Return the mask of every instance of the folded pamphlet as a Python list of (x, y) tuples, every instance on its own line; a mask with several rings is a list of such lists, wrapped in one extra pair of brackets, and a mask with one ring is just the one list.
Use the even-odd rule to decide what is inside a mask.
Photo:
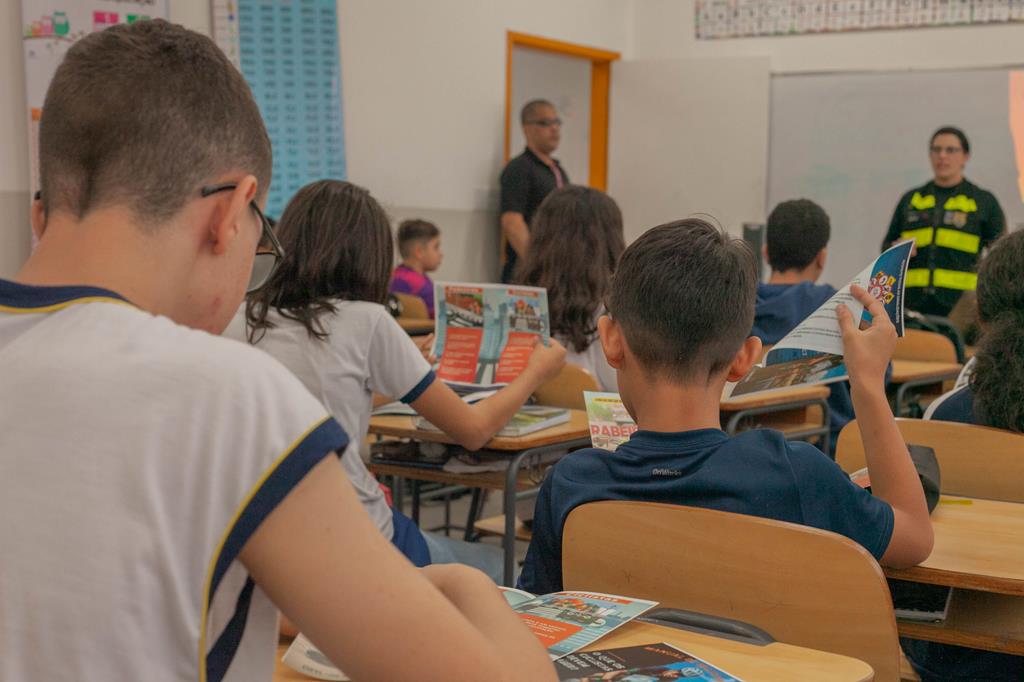
[(599, 682), (609, 680), (625, 682), (653, 682), (680, 679), (711, 682), (742, 682), (738, 678), (684, 651), (665, 643), (652, 644), (570, 654), (556, 661), (555, 665), (560, 682)]
[(799, 324), (766, 354), (763, 365), (756, 366), (739, 382), (726, 384), (722, 399), (743, 397), (805, 385), (830, 383), (847, 379), (849, 374), (843, 361), (843, 343), (836, 310), (838, 303), (845, 304), (855, 320), (860, 320), (862, 329), (870, 325), (871, 316), (850, 291), (851, 284), (858, 284), (882, 303), (899, 336), (904, 335), (904, 289), (907, 269), (914, 241), (903, 241), (892, 246), (872, 261), (857, 277), (831, 297), (828, 301)]
[(656, 606), (658, 602), (599, 593), (567, 591), (538, 596), (519, 590), (500, 588), (513, 609), (547, 649), (551, 659), (557, 659), (588, 646), (613, 630)]
[(546, 290), (542, 288), (504, 285), (437, 282), (435, 288), (436, 313), (434, 354), (439, 358), (437, 376), (446, 382), (474, 386), (493, 386), (506, 384), (516, 378), (526, 367), (536, 341), (549, 339), (550, 328)]

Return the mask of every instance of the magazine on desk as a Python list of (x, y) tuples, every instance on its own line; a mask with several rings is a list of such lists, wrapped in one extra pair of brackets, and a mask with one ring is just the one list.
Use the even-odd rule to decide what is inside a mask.
[(570, 654), (556, 661), (555, 665), (560, 682), (600, 682), (610, 680), (622, 682), (656, 682), (660, 680), (686, 679), (701, 682), (742, 682), (741, 680), (690, 654), (666, 643), (652, 644)]
[(876, 258), (850, 282), (788, 334), (766, 354), (763, 365), (756, 366), (739, 382), (727, 383), (723, 395), (723, 400), (814, 384), (825, 384), (848, 379), (848, 374), (843, 359), (842, 337), (835, 308), (840, 302), (846, 305), (855, 320), (861, 320), (862, 328), (870, 324), (870, 315), (850, 292), (850, 285), (857, 283), (883, 304), (900, 337), (904, 335), (904, 289), (907, 269), (914, 242), (906, 241), (892, 246)]
[(537, 339), (549, 340), (550, 328), (546, 290), (542, 288), (510, 285), (437, 282), (435, 286), (436, 313), (434, 354), (439, 360), (436, 375), (461, 393), (469, 390), (504, 385), (516, 378), (525, 368)]
[(558, 659), (590, 645), (613, 630), (656, 606), (657, 602), (601, 593), (566, 591), (538, 596), (519, 590), (501, 587), (504, 597), (544, 646), (552, 659)]
[[(555, 426), (566, 423), (570, 420), (570, 413), (569, 409), (538, 405), (527, 405), (520, 408), (503, 428), (494, 435), (498, 437), (520, 437)], [(438, 431), (441, 430), (423, 417), (416, 417), (412, 420), (417, 429)]]
[(638, 428), (636, 424), (624, 406), (618, 393), (584, 391), (584, 397), (593, 447), (613, 451), (621, 444), (627, 441)]

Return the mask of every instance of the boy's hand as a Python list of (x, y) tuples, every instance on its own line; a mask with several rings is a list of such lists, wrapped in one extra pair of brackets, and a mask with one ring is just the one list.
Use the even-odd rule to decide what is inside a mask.
[(533, 350), (528, 362), (527, 369), (536, 372), (540, 385), (558, 375), (565, 363), (566, 349), (554, 338), (549, 339), (549, 345), (545, 345), (538, 336)]
[(850, 288), (852, 295), (863, 304), (872, 317), (871, 326), (863, 330), (859, 329), (859, 320), (855, 322), (849, 309), (844, 304), (839, 304), (836, 310), (843, 341), (845, 362), (847, 366), (851, 384), (861, 388), (884, 388), (884, 377), (897, 340), (896, 330), (882, 304), (861, 287), (854, 285)]

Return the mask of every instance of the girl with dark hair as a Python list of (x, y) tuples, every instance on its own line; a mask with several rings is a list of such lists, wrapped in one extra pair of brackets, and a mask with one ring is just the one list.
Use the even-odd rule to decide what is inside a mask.
[(276, 228), (285, 257), (264, 287), (251, 295), (225, 334), (234, 338), (247, 341), (279, 360), (322, 402), (351, 438), (341, 461), (361, 501), (382, 533), (416, 564), (448, 563), (455, 559), (489, 568), (494, 576), (500, 571), (500, 556), (484, 557), (479, 545), (468, 547), (422, 532), (405, 516), (389, 507), (380, 486), (360, 458), (359, 445), (367, 433), (374, 393), (402, 400), (469, 450), (479, 449), (499, 431), (540, 385), (557, 374), (563, 365), (565, 350), (557, 343), (536, 345), (524, 372), (494, 396), (470, 406), (436, 377), (421, 351), (384, 308), (393, 261), (393, 241), (387, 215), (367, 190), (346, 182), (325, 179), (303, 187), (288, 204)]
[[(924, 418), (984, 425), (1024, 434), (1024, 277), (1024, 231), (1017, 231), (998, 240), (979, 266), (977, 291), (978, 313), (982, 334), (975, 357), (967, 364), (955, 389), (933, 402)], [(1024, 674), (1024, 657), (903, 638), (902, 643), (908, 658), (923, 680), (1020, 680)]]
[(620, 256), (625, 249), (621, 211), (612, 198), (600, 191), (582, 186), (567, 186), (547, 195), (532, 221), (530, 248), (517, 273), (518, 283), (547, 288), (552, 334), (567, 347), (567, 363), (583, 367), (593, 375), (603, 390), (617, 391), (616, 374), (606, 360), (598, 338), (597, 319), (604, 311), (604, 300), (609, 290), (610, 280)]

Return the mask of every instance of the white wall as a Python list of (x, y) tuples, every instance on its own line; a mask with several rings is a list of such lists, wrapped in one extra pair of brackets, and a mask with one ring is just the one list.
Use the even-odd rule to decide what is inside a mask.
[[(497, 176), (501, 168), (503, 151), (506, 34), (507, 29), (614, 50), (623, 50), (628, 40), (630, 5), (622, 0), (519, 0), (507, 3), (501, 0), (338, 0), (348, 169), (351, 180), (367, 187), (399, 217), (420, 213), (452, 216), (451, 211), (463, 212), (452, 220), (445, 241), (449, 255), (441, 276), (487, 280), (497, 275)], [(19, 0), (0, 0), (0, 177), (0, 276), (11, 276), (28, 254), (27, 222), (28, 180)], [(210, 28), (208, 0), (171, 0), (171, 19), (208, 34)]]
[(631, 53), (635, 58), (675, 58), (743, 56), (769, 56), (773, 73), (968, 68), (1024, 64), (1024, 52), (1020, 49), (1024, 36), (1024, 25), (1001, 25), (859, 32), (778, 37), (696, 40), (694, 30), (694, 0), (630, 0), (634, 11)]

